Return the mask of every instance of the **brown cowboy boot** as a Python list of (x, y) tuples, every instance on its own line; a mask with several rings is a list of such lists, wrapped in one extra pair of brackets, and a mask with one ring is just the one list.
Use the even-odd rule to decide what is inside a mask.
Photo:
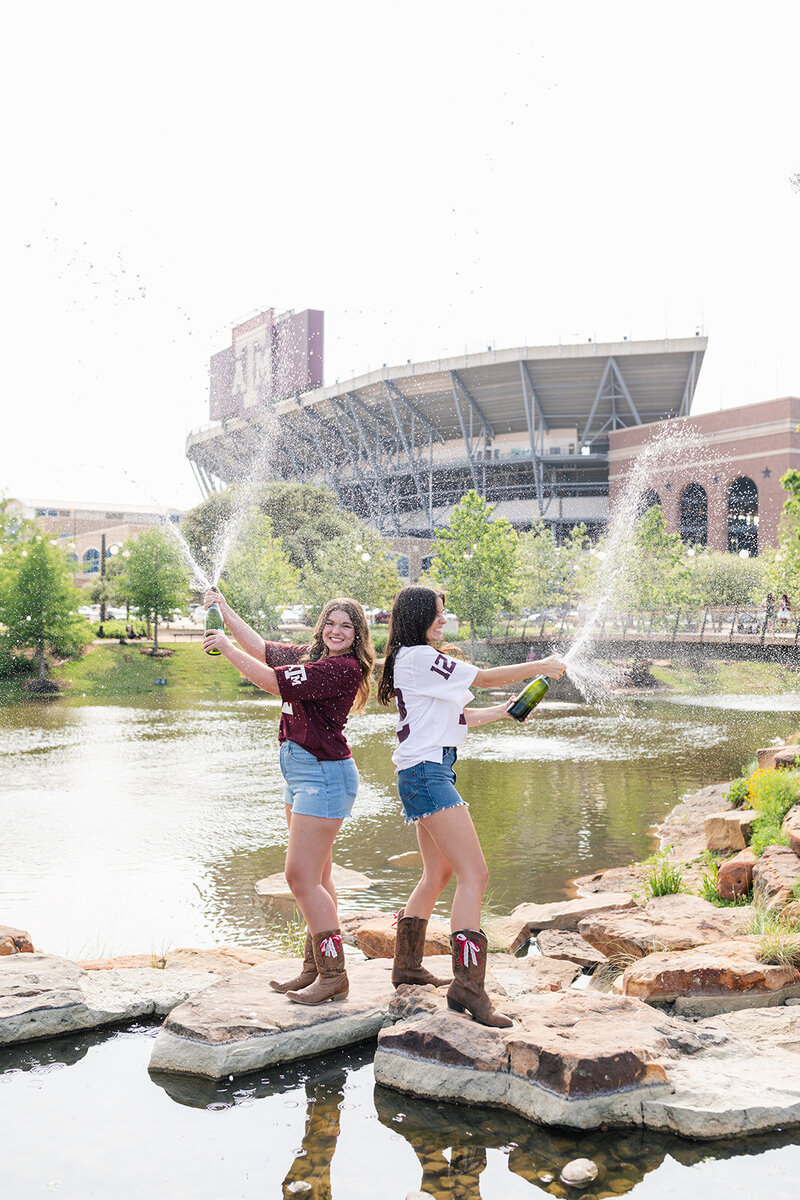
[(318, 976), (314, 982), (301, 990), (288, 991), (286, 995), (291, 1001), (308, 1005), (316, 1005), (329, 1000), (346, 1000), (349, 990), (349, 983), (345, 968), (343, 945), (340, 931), (338, 929), (312, 935), (313, 949)]
[(448, 1008), (457, 1012), (468, 1011), (476, 1021), (486, 1026), (504, 1028), (512, 1026), (514, 1021), (503, 1014), (495, 1012), (484, 986), (486, 966), (487, 939), (483, 931), (463, 930), (451, 934), (452, 962), (454, 979), (447, 991)]
[(303, 964), (299, 975), (284, 983), (273, 980), (269, 981), (270, 987), (277, 992), (284, 994), (288, 991), (302, 989), (313, 983), (317, 976), (317, 969), (314, 956), (312, 936), (307, 930), (306, 937)]
[(392, 972), (392, 982), (395, 988), (402, 984), (431, 985), (439, 988), (453, 981), (449, 978), (439, 978), (421, 966), (424, 950), (425, 938), (428, 921), (422, 918), (405, 916), (402, 908), (397, 915), (397, 927), (394, 958)]

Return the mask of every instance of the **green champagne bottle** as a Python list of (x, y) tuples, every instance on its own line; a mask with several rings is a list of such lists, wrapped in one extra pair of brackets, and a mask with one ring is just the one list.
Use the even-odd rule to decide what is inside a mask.
[(509, 715), (519, 722), (523, 722), (536, 705), (543, 699), (548, 690), (550, 681), (546, 676), (538, 676), (529, 682), (516, 698), (509, 710)]
[[(205, 621), (205, 633), (216, 630), (224, 630), (224, 622), (218, 603), (212, 603), (206, 612)], [(221, 653), (218, 649), (213, 648), (205, 652), (211, 655), (217, 655)]]

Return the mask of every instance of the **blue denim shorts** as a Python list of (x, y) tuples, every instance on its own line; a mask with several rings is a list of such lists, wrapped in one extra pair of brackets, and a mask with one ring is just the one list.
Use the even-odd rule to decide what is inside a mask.
[(284, 741), (280, 747), (280, 767), (285, 781), (284, 802), (294, 813), (332, 819), (344, 819), (351, 814), (359, 784), (358, 770), (352, 757), (342, 760), (319, 760), (298, 744), (291, 741)]
[(457, 757), (456, 748), (444, 748), (441, 764), (425, 761), (399, 771), (397, 777), (399, 795), (405, 812), (405, 823), (409, 824), (448, 808), (466, 805), (455, 786), (456, 778), (454, 767)]

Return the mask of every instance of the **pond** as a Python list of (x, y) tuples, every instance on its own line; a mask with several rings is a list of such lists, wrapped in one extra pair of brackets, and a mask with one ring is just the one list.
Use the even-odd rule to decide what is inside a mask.
[[(602, 1167), (605, 1193), (688, 1197), (718, 1194), (795, 1198), (800, 1159), (796, 1135), (699, 1145), (637, 1133), (580, 1134), (541, 1129), (504, 1114), (425, 1103), (374, 1086), (369, 1045), (313, 1062), (215, 1084), (147, 1074), (153, 1028), (68, 1037), (0, 1053), (0, 1113), (14, 1149), (3, 1169), (10, 1197), (162, 1195), (214, 1200), (296, 1195), (344, 1200), (376, 1195), (401, 1197), (424, 1184), (426, 1194), (503, 1200), (562, 1191), (541, 1181), (573, 1157), (592, 1156)], [(286, 837), (275, 743), (277, 702), (244, 689), (239, 699), (189, 701), (169, 694), (102, 704), (70, 699), (0, 708), (0, 790), (4, 823), (0, 884), (0, 921), (29, 930), (37, 947), (74, 958), (224, 944), (278, 945), (288, 917), (265, 907), (254, 895), (253, 882), (281, 869)], [(490, 865), (485, 915), (503, 915), (522, 901), (544, 902), (571, 895), (571, 877), (643, 857), (654, 848), (651, 829), (686, 791), (736, 775), (756, 747), (793, 731), (800, 719), (800, 696), (623, 699), (606, 708), (550, 701), (525, 728), (506, 723), (471, 731), (457, 769)], [(417, 877), (388, 859), (414, 846), (413, 833), (402, 825), (392, 774), (393, 718), (374, 707), (347, 727), (363, 782), (355, 811), (336, 842), (335, 861), (369, 875), (373, 888), (341, 897), (341, 909), (391, 910), (401, 905)]]

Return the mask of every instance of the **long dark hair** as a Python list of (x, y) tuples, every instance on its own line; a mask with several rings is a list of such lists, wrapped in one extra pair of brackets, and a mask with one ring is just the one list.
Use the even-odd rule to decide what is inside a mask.
[(358, 601), (350, 598), (336, 598), (327, 602), (323, 608), (313, 630), (312, 640), (301, 661), (316, 661), (329, 655), (322, 636), (325, 625), (333, 611), (344, 611), (350, 618), (354, 627), (354, 642), (348, 653), (357, 660), (361, 671), (361, 681), (353, 707), (355, 711), (360, 711), (365, 707), (370, 695), (375, 656), (369, 627), (363, 607)]
[(401, 589), (395, 598), (389, 620), (385, 659), (377, 691), (378, 700), (383, 705), (389, 705), (395, 695), (394, 686), (394, 664), (399, 649), (406, 646), (427, 645), (427, 633), (437, 616), (437, 599), (441, 599), (444, 606), (446, 597), (443, 591), (421, 585), (410, 585)]

